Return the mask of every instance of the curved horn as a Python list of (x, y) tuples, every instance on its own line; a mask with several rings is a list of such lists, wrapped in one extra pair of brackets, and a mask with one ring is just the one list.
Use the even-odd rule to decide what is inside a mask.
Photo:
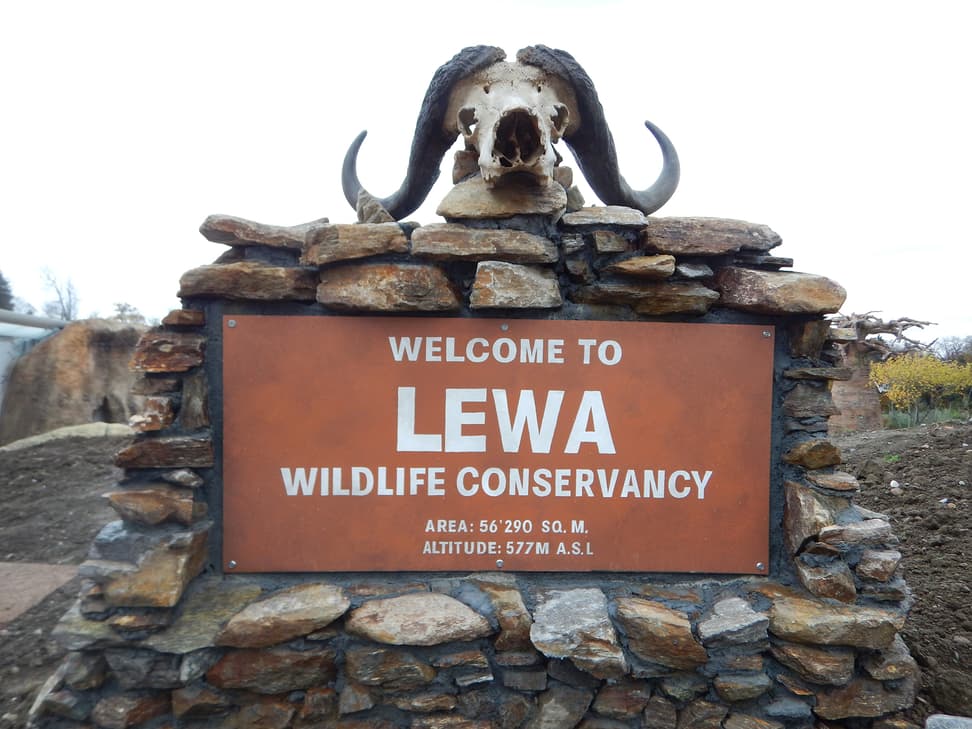
[[(447, 128), (444, 117), (452, 89), (459, 80), (505, 58), (505, 52), (499, 48), (487, 46), (477, 46), (464, 49), (436, 71), (425, 95), (416, 124), (407, 171), (403, 182), (398, 191), (379, 201), (395, 220), (400, 220), (418, 208), (423, 202), (437, 179), (442, 158), (458, 136), (458, 132)], [(359, 193), (364, 189), (357, 177), (356, 164), (358, 152), (367, 132), (361, 132), (348, 149), (342, 169), (342, 185), (345, 196), (351, 206), (356, 207)]]
[(641, 191), (632, 189), (620, 173), (615, 146), (593, 83), (587, 74), (569, 53), (539, 45), (520, 50), (517, 54), (517, 61), (538, 67), (567, 81), (573, 88), (577, 100), (580, 126), (563, 140), (572, 151), (582, 172), (597, 196), (607, 205), (622, 205), (638, 209), (647, 214), (656, 211), (670, 199), (678, 185), (680, 174), (680, 165), (676, 150), (666, 135), (655, 125), (646, 121), (645, 125), (654, 136), (662, 151), (663, 169), (651, 187)]

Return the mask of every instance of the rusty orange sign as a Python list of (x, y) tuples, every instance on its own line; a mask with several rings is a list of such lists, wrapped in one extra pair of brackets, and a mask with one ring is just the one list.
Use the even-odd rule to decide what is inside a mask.
[(750, 325), (430, 318), (231, 316), (223, 321), (223, 561), (235, 571), (648, 571), (764, 574), (768, 560), (770, 437), (774, 335), (771, 328)]

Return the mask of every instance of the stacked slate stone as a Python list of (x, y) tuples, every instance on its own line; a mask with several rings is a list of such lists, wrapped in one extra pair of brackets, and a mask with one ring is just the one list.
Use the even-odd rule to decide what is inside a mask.
[[(147, 405), (135, 444), (117, 455), (126, 477), (109, 499), (121, 518), (99, 533), (81, 573), (88, 579), (79, 600), (54, 632), (70, 653), (38, 697), (31, 717), (40, 726), (318, 727), (448, 729), (537, 728), (760, 729), (822, 726), (901, 727), (893, 714), (914, 703), (918, 671), (899, 635), (909, 602), (888, 520), (853, 504), (858, 482), (838, 469), (841, 454), (826, 439), (830, 383), (848, 374), (833, 365), (825, 314), (838, 311), (845, 292), (825, 277), (780, 270), (793, 262), (769, 254), (781, 241), (768, 227), (731, 220), (646, 217), (626, 208), (544, 209), (505, 208), (449, 196), (445, 224), (423, 226), (392, 222), (330, 224), (326, 219), (283, 229), (225, 216), (211, 216), (201, 227), (207, 239), (232, 246), (216, 263), (187, 272), (180, 283), (184, 307), (142, 338), (133, 361)], [(218, 358), (221, 316), (235, 313), (345, 315), (387, 314), (760, 323), (776, 331), (776, 416), (771, 508), (773, 532), (770, 577), (626, 574), (426, 574), (232, 575), (215, 560), (220, 522), (220, 432), (210, 421), (208, 400), (222, 371)]]

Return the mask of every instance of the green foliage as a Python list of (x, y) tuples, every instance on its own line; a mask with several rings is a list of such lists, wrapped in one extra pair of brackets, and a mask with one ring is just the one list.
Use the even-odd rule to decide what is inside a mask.
[(13, 310), (14, 306), (13, 296), (11, 288), (8, 282), (0, 271), (0, 309)]
[(893, 357), (883, 362), (872, 363), (870, 373), (870, 384), (876, 387), (886, 397), (892, 408), (909, 413), (909, 425), (918, 424), (930, 410), (949, 410), (951, 406), (962, 405), (967, 411), (972, 390), (972, 364), (964, 364), (957, 361), (944, 361), (930, 354), (909, 353)]
[(894, 464), (900, 462), (901, 458), (900, 454), (890, 454), (885, 456), (885, 462), (889, 464)]

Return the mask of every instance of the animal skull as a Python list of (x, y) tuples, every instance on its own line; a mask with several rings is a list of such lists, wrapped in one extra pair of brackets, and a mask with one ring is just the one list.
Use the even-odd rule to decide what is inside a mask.
[(461, 81), (452, 93), (446, 117), (463, 137), (466, 149), (477, 151), (479, 168), (487, 187), (494, 187), (506, 174), (529, 174), (542, 186), (549, 184), (553, 169), (562, 159), (553, 146), (568, 129), (571, 119), (570, 108), (575, 105), (572, 91), (564, 83), (535, 67), (499, 62)]
[[(407, 172), (399, 190), (377, 202), (397, 221), (419, 208), (438, 177), (440, 161), (461, 133), (468, 154), (475, 154), (486, 185), (493, 186), (512, 173), (531, 176), (542, 185), (551, 185), (553, 169), (561, 159), (553, 145), (562, 137), (595, 194), (607, 205), (625, 205), (649, 214), (662, 206), (673, 194), (679, 182), (679, 158), (668, 137), (649, 121), (644, 123), (660, 146), (664, 165), (655, 183), (643, 190), (633, 189), (621, 175), (613, 139), (591, 79), (569, 53), (539, 45), (519, 50), (515, 63), (505, 62), (504, 50), (489, 46), (467, 47), (436, 71), (430, 83), (417, 120)], [(350, 206), (356, 207), (360, 196), (367, 193), (357, 177), (357, 156), (367, 132), (361, 132), (348, 149), (342, 169), (342, 187)]]

